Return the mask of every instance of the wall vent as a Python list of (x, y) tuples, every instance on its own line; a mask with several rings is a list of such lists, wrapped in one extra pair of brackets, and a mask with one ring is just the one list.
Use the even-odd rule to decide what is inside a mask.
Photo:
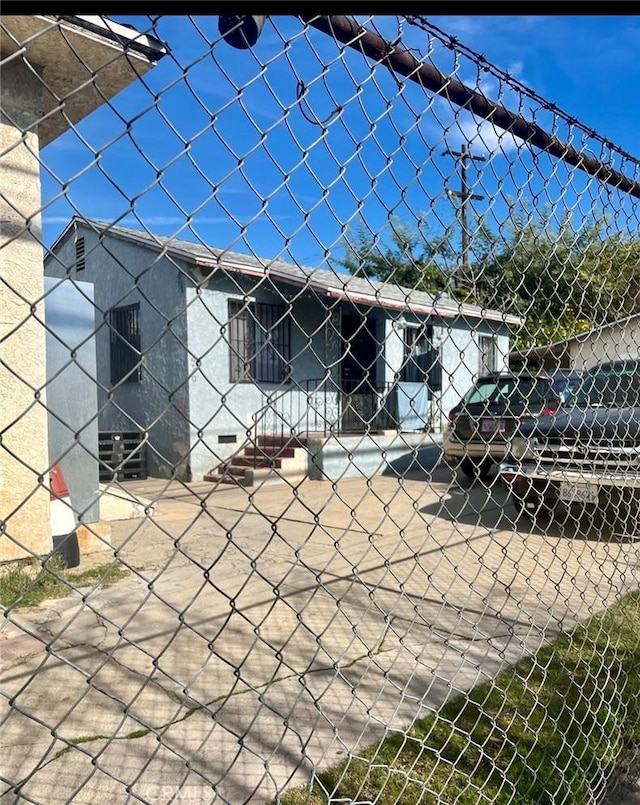
[(75, 267), (77, 272), (84, 271), (85, 267), (85, 237), (77, 237), (75, 243)]

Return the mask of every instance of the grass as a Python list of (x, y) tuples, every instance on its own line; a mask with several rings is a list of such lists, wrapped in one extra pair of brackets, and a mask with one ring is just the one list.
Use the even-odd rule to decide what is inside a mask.
[(631, 757), (640, 743), (640, 592), (636, 592), (500, 675), (496, 679), (448, 702), (437, 713), (414, 724), (406, 734), (397, 734), (322, 773), (312, 785), (289, 792), (278, 800), (280, 805), (323, 805), (339, 803), (374, 802), (378, 805), (433, 805), (444, 802), (468, 805), (483, 803), (523, 805), (581, 805), (598, 800), (611, 773)]
[(105, 564), (80, 572), (66, 569), (62, 560), (57, 556), (45, 561), (38, 572), (34, 563), (13, 563), (0, 570), (0, 604), (7, 609), (35, 605), (47, 599), (59, 598), (71, 595), (74, 589), (82, 587), (108, 586), (127, 576), (127, 571), (109, 564)]

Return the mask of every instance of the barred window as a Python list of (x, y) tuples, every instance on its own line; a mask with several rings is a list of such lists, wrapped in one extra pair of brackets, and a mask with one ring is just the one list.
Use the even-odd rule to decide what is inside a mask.
[(263, 304), (246, 304), (237, 300), (229, 300), (229, 309), (230, 381), (252, 381), (271, 383), (282, 382), (285, 378), (290, 356), (290, 321), (283, 306)]
[(111, 344), (110, 360), (111, 374), (111, 384), (122, 382), (139, 382), (141, 378), (141, 366), (140, 351), (141, 347), (140, 330), (140, 309), (139, 302), (131, 305), (115, 308), (109, 311), (108, 318), (111, 334), (110, 338)]
[(478, 339), (479, 353), (479, 371), (480, 375), (492, 373), (498, 371), (498, 364), (497, 345), (494, 336), (480, 335)]

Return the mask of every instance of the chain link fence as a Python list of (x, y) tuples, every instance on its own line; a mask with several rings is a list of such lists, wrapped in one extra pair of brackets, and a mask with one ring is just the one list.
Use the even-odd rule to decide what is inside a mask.
[(622, 800), (624, 785), (638, 776), (638, 504), (640, 427), (638, 161), (422, 17), (341, 17), (59, 17), (2, 17), (2, 278), (1, 432), (2, 738), (1, 801), (41, 803), (431, 803), (590, 803)]

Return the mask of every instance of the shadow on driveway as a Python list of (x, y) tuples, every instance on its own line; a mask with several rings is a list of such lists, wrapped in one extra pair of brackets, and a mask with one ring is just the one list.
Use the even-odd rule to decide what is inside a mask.
[[(605, 511), (592, 512), (558, 504), (552, 515), (531, 516), (524, 514), (518, 518), (515, 507), (509, 498), (509, 490), (499, 476), (493, 474), (486, 480), (472, 480), (455, 471), (448, 470), (451, 476), (447, 496), (437, 503), (432, 503), (420, 509), (422, 513), (443, 518), (455, 523), (478, 527), (492, 531), (496, 529), (511, 530), (515, 533), (542, 535), (556, 539), (624, 543), (631, 543), (640, 539), (640, 525), (637, 518), (622, 526), (613, 524), (613, 518)], [(447, 470), (439, 466), (438, 472), (443, 475)]]

